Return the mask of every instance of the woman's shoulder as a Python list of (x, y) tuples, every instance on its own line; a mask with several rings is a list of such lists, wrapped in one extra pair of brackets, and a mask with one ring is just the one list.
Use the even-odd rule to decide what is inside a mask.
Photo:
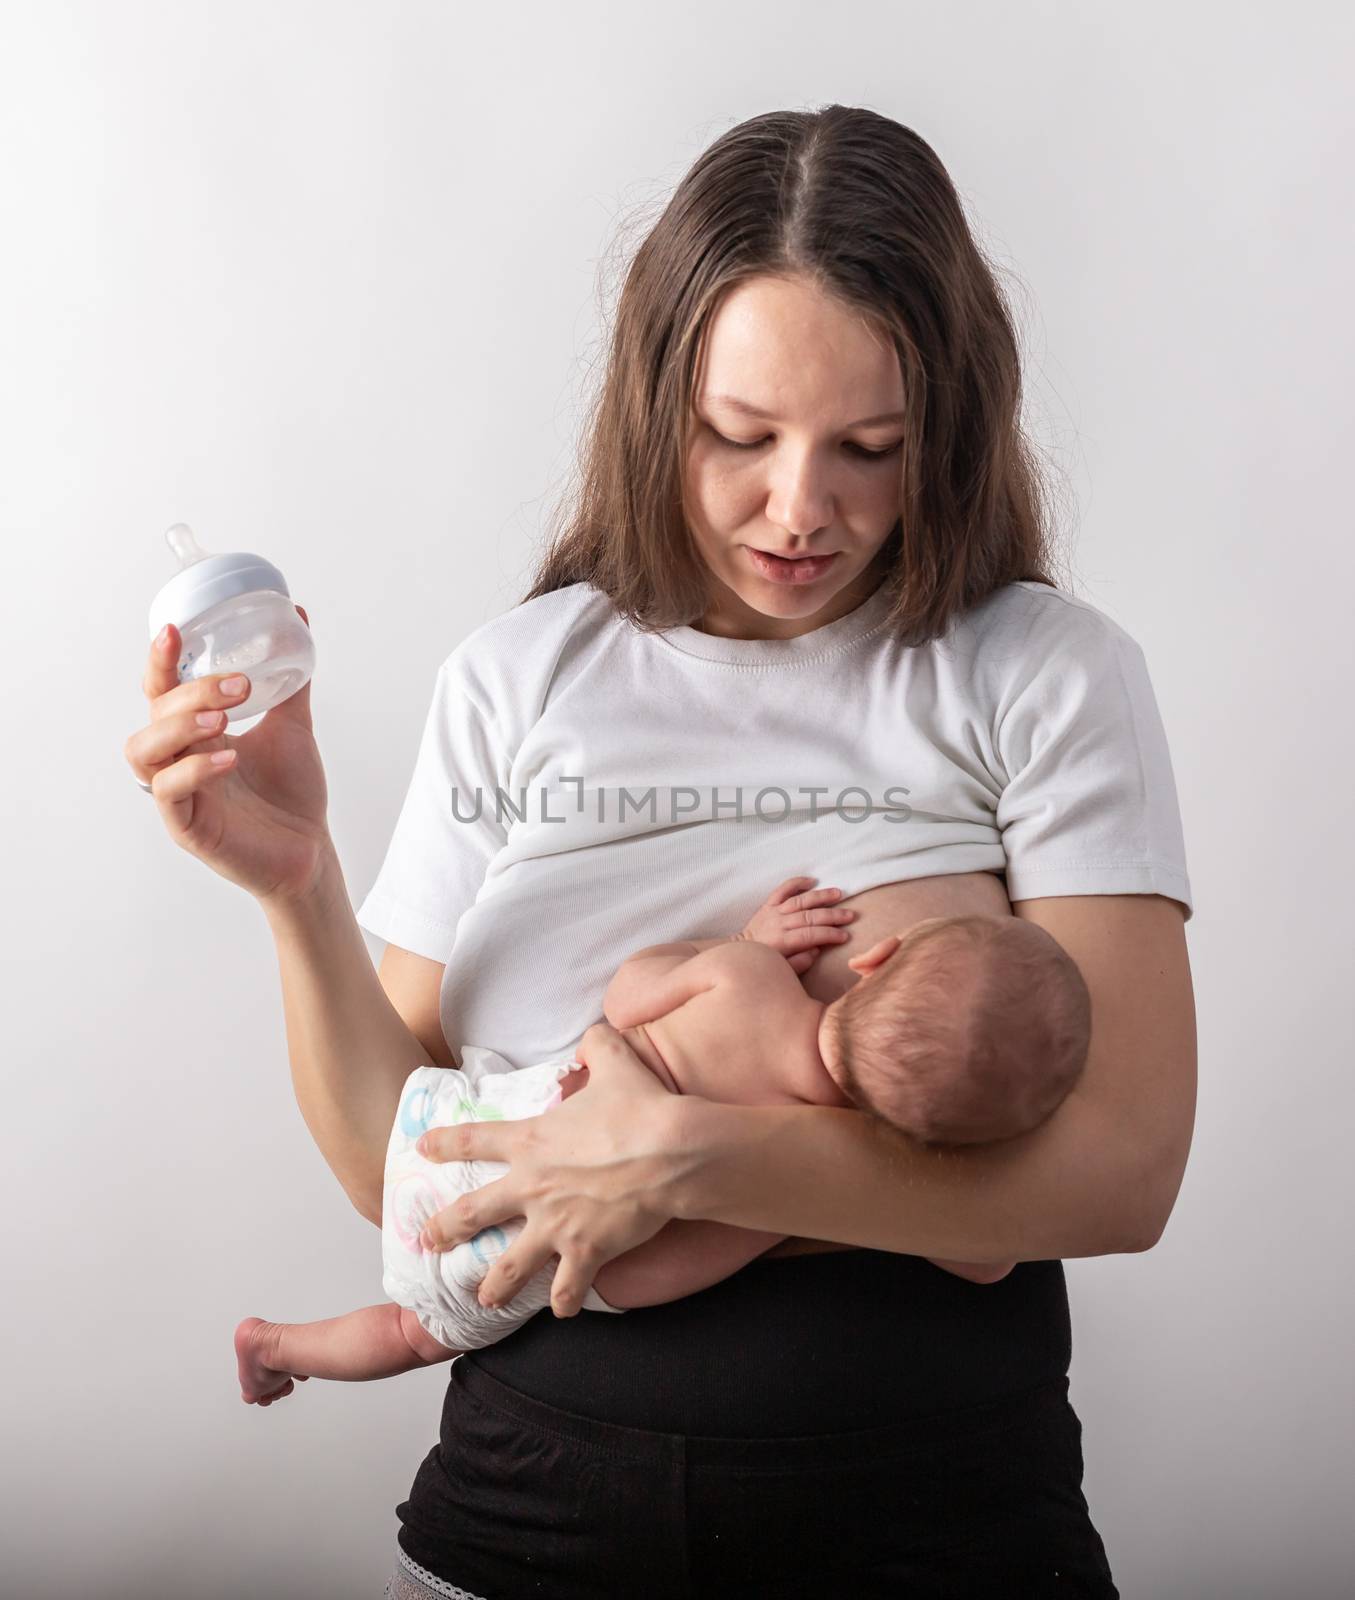
[(578, 582), (519, 602), (471, 629), (450, 651), (443, 665), (455, 668), (498, 665), (518, 669), (531, 662), (556, 656), (582, 633), (591, 633), (616, 622), (616, 614), (608, 597), (590, 583)]
[(1104, 610), (1082, 597), (1033, 579), (1006, 584), (963, 613), (957, 620), (947, 643), (970, 657), (1008, 665), (1048, 663), (1055, 659), (1104, 656), (1125, 649), (1141, 653), (1139, 644), (1130, 633)]
[(604, 636), (622, 623), (608, 596), (588, 582), (578, 582), (520, 602), (479, 624), (458, 642), (441, 663), (440, 673), (483, 708), (493, 707), (501, 720), (515, 709), (527, 723), (535, 719), (565, 663), (587, 653)]
[(452, 652), (513, 651), (534, 641), (555, 639), (569, 634), (587, 619), (615, 614), (608, 597), (590, 583), (577, 582), (519, 602), (480, 623), (464, 636)]

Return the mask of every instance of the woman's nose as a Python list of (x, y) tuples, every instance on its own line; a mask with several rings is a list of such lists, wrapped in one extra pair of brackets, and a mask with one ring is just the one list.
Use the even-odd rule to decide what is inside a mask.
[(767, 518), (790, 537), (806, 540), (821, 529), (831, 525), (833, 516), (833, 496), (827, 473), (821, 464), (816, 465), (808, 456), (803, 455), (771, 465), (767, 497)]

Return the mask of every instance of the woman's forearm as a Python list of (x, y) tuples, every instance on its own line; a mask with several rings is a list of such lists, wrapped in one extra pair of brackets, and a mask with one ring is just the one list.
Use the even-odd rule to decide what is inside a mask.
[(1132, 1199), (1138, 1179), (1125, 1143), (1097, 1109), (1073, 1092), (1048, 1121), (1025, 1135), (998, 1143), (946, 1149), (922, 1146), (860, 1110), (815, 1106), (747, 1107), (683, 1096), (673, 1103), (675, 1172), (668, 1186), (668, 1203), (675, 1216), (707, 1218), (745, 1227), (959, 1262), (1000, 1262), (1071, 1258), (1145, 1249), (1151, 1242)]
[(330, 855), (312, 890), (302, 898), (263, 905), (277, 945), (289, 1056), (295, 1095), (304, 1120), (321, 1153), (359, 1213), (379, 1226), (385, 1153), (402, 1083), (411, 1071), (428, 1060), (426, 1050), (387, 997), (366, 948), (336, 855)]

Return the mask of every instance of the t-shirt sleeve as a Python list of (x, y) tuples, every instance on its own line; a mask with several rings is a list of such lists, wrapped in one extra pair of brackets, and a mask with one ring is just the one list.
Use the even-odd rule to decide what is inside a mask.
[(451, 953), (460, 916), (474, 903), (491, 861), (506, 840), (506, 828), (495, 802), (496, 787), (508, 789), (508, 756), (495, 723), (468, 679), (461, 651), (454, 651), (439, 669), (407, 791), (379, 873), (356, 914), (359, 925), (386, 942), (445, 964)]
[(1009, 900), (1084, 894), (1157, 893), (1181, 902), (1188, 922), (1193, 914), (1179, 805), (1167, 739), (1141, 647), (1122, 628), (1104, 616), (1069, 618), (1065, 613), (1059, 634), (1045, 642), (1011, 687), (998, 719), (995, 742), (1004, 781), (996, 813), (1007, 864)]

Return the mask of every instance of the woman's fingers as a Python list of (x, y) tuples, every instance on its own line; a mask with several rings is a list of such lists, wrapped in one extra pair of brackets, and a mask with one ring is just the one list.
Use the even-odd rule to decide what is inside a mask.
[(230, 771), (236, 759), (234, 750), (226, 749), (188, 756), (183, 756), (151, 777), (151, 792), (158, 803), (172, 805), (186, 800), (208, 783)]
[(173, 765), (195, 743), (222, 738), (224, 748), (225, 709), (242, 701), (249, 692), (249, 678), (240, 674), (211, 676), (177, 685), (174, 652), (167, 649), (162, 653), (153, 648), (142, 686), (150, 702), (150, 721), (124, 741), (124, 757), (140, 782), (153, 783), (157, 774)]
[(181, 648), (181, 638), (175, 625), (168, 624), (150, 645), (142, 685), (147, 701), (153, 701), (178, 685), (177, 665)]
[(124, 754), (133, 771), (141, 781), (151, 782), (157, 773), (173, 763), (193, 745), (224, 735), (227, 725), (224, 709), (204, 708), (199, 710), (185, 710), (152, 723), (134, 733), (126, 742)]
[(592, 1285), (600, 1264), (589, 1266), (579, 1258), (561, 1258), (555, 1272), (552, 1284), (551, 1309), (555, 1317), (572, 1317), (582, 1309), (584, 1300)]
[(513, 1184), (511, 1171), (502, 1177), (461, 1195), (450, 1205), (437, 1212), (427, 1220), (420, 1234), (420, 1243), (423, 1248), (434, 1252), (445, 1251), (473, 1237), (484, 1229), (522, 1214), (521, 1199)]
[[(167, 626), (149, 648), (142, 686), (153, 719), (157, 720), (188, 710), (223, 707), (244, 699), (250, 690), (248, 676), (237, 672), (207, 675), (179, 682), (178, 665), (182, 644), (181, 637), (172, 624)], [(231, 694), (222, 693), (220, 687), (225, 680), (238, 681), (239, 688)]]
[(431, 1128), (420, 1137), (416, 1144), (416, 1150), (428, 1160), (440, 1162), (459, 1160), (491, 1160), (510, 1161), (518, 1130), (534, 1122), (535, 1116), (505, 1121), (468, 1122)]
[(549, 1242), (542, 1238), (528, 1223), (505, 1253), (493, 1264), (480, 1285), (477, 1298), (482, 1306), (491, 1308), (508, 1303), (532, 1277), (553, 1258), (554, 1252)]

